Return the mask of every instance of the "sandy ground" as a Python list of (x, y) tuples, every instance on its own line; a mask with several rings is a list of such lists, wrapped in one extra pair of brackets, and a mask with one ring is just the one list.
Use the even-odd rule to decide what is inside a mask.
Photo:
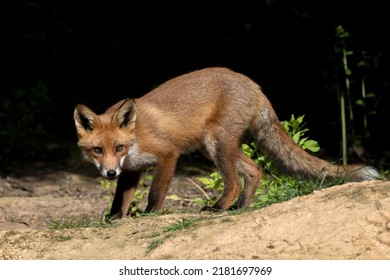
[(269, 206), (259, 210), (242, 213), (227, 212), (218, 214), (199, 213), (199, 207), (188, 203), (191, 199), (202, 196), (201, 191), (193, 185), (192, 176), (176, 176), (169, 193), (177, 196), (166, 200), (166, 207), (170, 210), (162, 215), (152, 215), (123, 219), (110, 225), (85, 228), (61, 229), (49, 229), (47, 221), (51, 219), (64, 219), (82, 214), (98, 221), (106, 209), (110, 199), (110, 194), (102, 185), (99, 178), (73, 171), (61, 172), (56, 171), (38, 175), (15, 178), (10, 177), (0, 179), (0, 259), (72, 259), (265, 259), (390, 259), (390, 181), (370, 181), (358, 183), (350, 183), (325, 189), (312, 194)]

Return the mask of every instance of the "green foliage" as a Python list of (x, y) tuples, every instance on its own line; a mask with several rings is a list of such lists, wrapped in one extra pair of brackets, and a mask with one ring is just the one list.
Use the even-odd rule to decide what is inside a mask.
[(290, 121), (282, 121), (281, 123), (285, 130), (291, 135), (294, 142), (300, 146), (305, 150), (307, 149), (308, 150), (312, 152), (316, 152), (320, 149), (319, 145), (317, 141), (308, 139), (308, 137), (303, 137), (305, 134), (309, 129), (307, 128), (303, 128), (305, 124), (304, 125), (303, 120), (304, 116), (299, 116), (301, 117), (295, 118), (293, 114), (290, 119)]
[(192, 226), (195, 222), (199, 220), (198, 218), (192, 218), (186, 219), (188, 218), (182, 218), (177, 222), (169, 225), (164, 228), (164, 232), (182, 231)]
[(257, 190), (252, 207), (256, 209), (261, 208), (274, 203), (285, 201), (289, 200), (295, 197), (305, 195), (313, 192), (314, 190), (318, 189), (322, 186), (316, 182), (313, 182), (293, 177), (281, 176), (272, 178), (268, 176), (263, 179), (260, 186)]
[(103, 199), (106, 201), (107, 205), (104, 215), (107, 215), (109, 212), (111, 208), (113, 198), (113, 194), (115, 191), (117, 185), (117, 181), (105, 179), (101, 179), (103, 180), (100, 180), (100, 185), (104, 188), (105, 192), (103, 196)]
[[(305, 181), (298, 178), (280, 175), (278, 171), (273, 164), (258, 148), (254, 141), (249, 144), (242, 144), (241, 148), (247, 156), (254, 160), (258, 165), (262, 166), (265, 172), (254, 198), (253, 208), (263, 207), (270, 204), (287, 200), (297, 196), (307, 194), (318, 188), (318, 183)], [(303, 116), (296, 118), (292, 115), (289, 121), (284, 121), (280, 123), (298, 146), (313, 152), (317, 152), (320, 148), (317, 142), (304, 136), (308, 129), (304, 127)], [(197, 178), (203, 184), (205, 189), (212, 190), (213, 194), (212, 199), (207, 199), (197, 198), (192, 202), (200, 205), (211, 206), (216, 202), (218, 196), (220, 196), (223, 190), (223, 183), (221, 175), (218, 171), (212, 173), (208, 178)]]
[(85, 228), (97, 228), (106, 227), (110, 224), (105, 223), (101, 220), (95, 220), (85, 214), (77, 214), (69, 217), (65, 217), (58, 219), (52, 217), (52, 216), (48, 215), (46, 218), (46, 223), (49, 229), (57, 230), (62, 229)]
[(151, 252), (163, 244), (164, 240), (165, 239), (154, 239), (153, 241), (149, 243), (147, 249), (145, 253), (145, 256), (149, 255)]
[(148, 245), (147, 250), (146, 248), (145, 257), (149, 254), (154, 250), (163, 244), (165, 240), (169, 238), (177, 231), (183, 231), (187, 229), (196, 225), (202, 221), (211, 219), (210, 218), (210, 216), (200, 216), (195, 217), (183, 218), (180, 219), (176, 222), (171, 223), (163, 228), (163, 232), (162, 233), (154, 232), (152, 237), (154, 238)]
[(130, 208), (130, 213), (128, 213), (132, 216), (136, 216), (140, 214), (139, 207), (140, 203), (148, 196), (149, 192), (149, 188), (146, 187), (153, 177), (150, 173), (152, 169), (153, 168), (148, 168), (142, 178), (140, 179), (139, 186), (141, 186), (141, 188), (140, 188), (135, 191), (131, 207)]
[(214, 195), (205, 199), (203, 198), (198, 198), (194, 199), (192, 203), (194, 204), (198, 204), (207, 206), (211, 206), (216, 203), (217, 200), (219, 195), (223, 190), (224, 187), (222, 179), (221, 173), (217, 171), (212, 173), (211, 173), (208, 178), (198, 178), (198, 180), (202, 183), (203, 183), (205, 189), (210, 190), (212, 190)]
[[(337, 26), (335, 31), (334, 40), (334, 58), (335, 62), (336, 90), (340, 107), (340, 116), (342, 140), (342, 145), (343, 163), (347, 164), (348, 152), (348, 147), (361, 146), (365, 140), (369, 138), (370, 134), (368, 123), (369, 116), (376, 115), (377, 98), (374, 92), (367, 93), (367, 77), (371, 75), (372, 65), (377, 64), (377, 60), (380, 55), (374, 56), (369, 55), (366, 51), (357, 52), (350, 49), (352, 41), (352, 34), (346, 30), (341, 26)], [(352, 63), (356, 57), (358, 57), (358, 62)]]

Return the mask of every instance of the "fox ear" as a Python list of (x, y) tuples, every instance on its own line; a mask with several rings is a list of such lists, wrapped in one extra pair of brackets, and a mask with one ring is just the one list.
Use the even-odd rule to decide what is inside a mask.
[(100, 123), (100, 121), (97, 115), (91, 110), (87, 107), (83, 105), (79, 104), (80, 105), (77, 105), (74, 111), (74, 118), (77, 131), (79, 136), (84, 133), (93, 131)]
[(121, 128), (133, 130), (135, 128), (136, 112), (136, 105), (135, 100), (131, 99), (126, 99), (120, 104), (118, 108), (115, 112), (112, 119), (112, 122), (116, 122), (117, 125)]

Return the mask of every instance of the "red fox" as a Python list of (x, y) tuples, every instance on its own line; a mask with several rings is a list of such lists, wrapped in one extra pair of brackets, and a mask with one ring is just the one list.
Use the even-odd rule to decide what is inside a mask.
[[(355, 181), (369, 180), (379, 178), (379, 174), (374, 167), (358, 165), (335, 165), (311, 155), (298, 146), (294, 142), (281, 125), (269, 101), (263, 93), (259, 85), (246, 76), (225, 68), (215, 67), (194, 71), (169, 80), (140, 98), (122, 100), (110, 107), (104, 114), (98, 115), (84, 105), (77, 105), (74, 112), (74, 118), (78, 136), (78, 144), (85, 158), (93, 162), (105, 178), (118, 179), (116, 191), (110, 212), (110, 217), (119, 218), (127, 215), (133, 194), (138, 184), (142, 170), (153, 165), (154, 175), (148, 198), (147, 212), (161, 210), (179, 157), (183, 153), (199, 149), (214, 162), (222, 176), (225, 190), (213, 207), (202, 209), (213, 211), (226, 210), (233, 206), (242, 208), (249, 207), (262, 175), (262, 169), (239, 149), (240, 141), (245, 131), (249, 130), (257, 141), (259, 146), (276, 164), (280, 170), (288, 174), (311, 178), (335, 179), (340, 177)], [(239, 180), (240, 174), (244, 180), (244, 187), (239, 198), (240, 187)]]

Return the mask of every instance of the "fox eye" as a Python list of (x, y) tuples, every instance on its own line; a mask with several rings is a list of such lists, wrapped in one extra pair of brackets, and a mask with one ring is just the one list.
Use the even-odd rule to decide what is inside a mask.
[(124, 147), (123, 145), (119, 145), (115, 147), (117, 148), (114, 150), (118, 153), (122, 151), (123, 151)]
[(93, 150), (96, 154), (102, 154), (103, 152), (102, 148), (100, 147), (94, 147)]

